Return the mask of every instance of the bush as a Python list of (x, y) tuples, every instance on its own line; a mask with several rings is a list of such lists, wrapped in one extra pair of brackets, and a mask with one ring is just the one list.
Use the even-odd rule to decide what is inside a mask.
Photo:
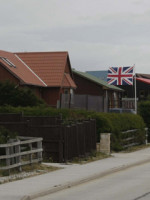
[[(17, 135), (17, 133), (16, 132), (12, 132), (5, 128), (6, 127), (0, 126), (0, 144), (5, 144), (11, 139), (16, 139)], [(4, 148), (0, 148), (0, 155), (5, 155), (5, 149)]]
[(1, 106), (6, 105), (10, 105), (15, 107), (20, 106), (36, 106), (42, 104), (44, 104), (42, 100), (37, 97), (32, 91), (32, 90), (28, 88), (24, 88), (26, 89), (16, 87), (15, 84), (8, 81), (5, 82), (1, 82), (0, 85), (0, 104)]
[(143, 118), (147, 126), (150, 128), (150, 101), (143, 101), (145, 102), (140, 102), (138, 106), (138, 112)]
[(5, 128), (6, 127), (0, 126), (0, 144), (4, 144), (8, 142), (10, 139), (16, 139), (17, 135), (17, 133), (12, 132)]
[(138, 112), (143, 118), (146, 125), (148, 129), (148, 141), (150, 141), (150, 101), (142, 101), (144, 102), (140, 102), (138, 105)]

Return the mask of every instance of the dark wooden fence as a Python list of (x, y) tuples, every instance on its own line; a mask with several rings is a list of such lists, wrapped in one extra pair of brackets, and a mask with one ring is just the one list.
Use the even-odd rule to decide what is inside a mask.
[(96, 150), (96, 125), (95, 120), (90, 120), (86, 121), (81, 122), (83, 123), (79, 123), (69, 126), (67, 126), (63, 128), (64, 136), (64, 144), (65, 142), (64, 149), (64, 159), (65, 161), (70, 160), (75, 157), (81, 156), (79, 157), (81, 157), (85, 156), (91, 152), (92, 150)]
[(108, 107), (106, 99), (102, 96), (85, 95), (74, 94), (73, 96), (71, 95), (66, 94), (62, 94), (61, 99), (61, 108), (66, 108), (81, 109), (95, 111), (99, 112), (103, 112), (108, 109), (106, 108)]
[[(3, 126), (9, 129), (9, 130), (17, 132), (20, 136), (37, 137), (43, 137), (43, 157), (58, 162), (66, 162), (73, 159), (74, 157), (85, 156), (91, 152), (91, 151), (96, 150), (96, 123), (93, 119), (70, 125), (62, 125), (62, 121), (61, 117), (38, 117), (32, 116), (28, 117), (20, 115), (13, 114), (0, 114), (0, 126)], [(8, 119), (7, 116), (8, 115)]]

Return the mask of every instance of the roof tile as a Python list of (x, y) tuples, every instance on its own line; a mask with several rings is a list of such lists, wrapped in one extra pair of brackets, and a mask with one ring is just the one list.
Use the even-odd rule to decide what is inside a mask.
[(67, 60), (68, 52), (29, 52), (25, 53), (16, 53), (37, 75), (47, 84), (47, 86), (55, 87), (57, 86), (61, 86), (63, 79), (65, 68)]
[[(5, 68), (16, 77), (20, 80), (22, 84), (28, 84), (42, 86), (46, 86), (46, 85), (37, 75), (36, 76), (32, 70), (31, 70), (22, 62), (20, 60), (15, 54), (8, 52), (4, 51), (0, 51), (0, 57), (1, 57), (0, 61)], [(13, 67), (9, 66), (10, 65), (1, 58), (6, 58), (12, 63), (17, 67)]]
[(64, 75), (64, 79), (62, 84), (64, 88), (65, 87), (71, 87), (76, 88), (77, 86), (76, 85), (70, 76), (70, 75), (65, 73)]

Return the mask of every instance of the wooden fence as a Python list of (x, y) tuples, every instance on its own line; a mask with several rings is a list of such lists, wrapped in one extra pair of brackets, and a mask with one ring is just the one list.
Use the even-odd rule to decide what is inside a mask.
[(64, 151), (64, 156), (63, 154), (64, 161), (70, 160), (75, 157), (84, 157), (94, 150), (96, 150), (96, 121), (91, 119), (91, 120), (84, 121), (73, 125), (64, 127), (63, 129)]
[(20, 172), (22, 169), (21, 167), (24, 165), (41, 162), (42, 160), (42, 150), (43, 152), (42, 145), (42, 138), (24, 137), (18, 137), (17, 141), (10, 141), (9, 143), (5, 144), (0, 144), (0, 170), (9, 170), (15, 168), (19, 168)]
[(65, 162), (79, 156), (85, 156), (91, 152), (91, 151), (96, 150), (96, 121), (91, 119), (70, 125), (62, 125), (62, 121), (60, 116), (56, 117), (43, 117), (45, 116), (40, 117), (30, 116), (31, 117), (22, 116), (18, 121), (18, 116), (14, 117), (14, 121), (12, 120), (13, 116), (9, 116), (10, 122), (6, 120), (6, 115), (4, 120), (1, 113), (0, 118), (0, 127), (1, 125), (12, 131), (17, 132), (20, 136), (35, 137), (39, 137), (43, 138), (43, 156), (47, 159), (52, 160), (56, 162)]
[(140, 138), (142, 139), (140, 140), (139, 131), (142, 131), (138, 129), (129, 130), (122, 132), (122, 147), (125, 148), (126, 148), (138, 145), (141, 143), (143, 143), (144, 138), (145, 140), (145, 143), (147, 143), (147, 129), (146, 127), (143, 131), (145, 132), (145, 137), (143, 138), (144, 137)]
[(90, 110), (100, 112), (104, 112), (108, 106), (106, 102), (106, 99), (102, 96), (85, 95), (74, 94), (73, 96), (68, 94), (62, 94), (61, 97), (61, 102), (60, 107), (63, 108), (68, 108), (79, 109)]

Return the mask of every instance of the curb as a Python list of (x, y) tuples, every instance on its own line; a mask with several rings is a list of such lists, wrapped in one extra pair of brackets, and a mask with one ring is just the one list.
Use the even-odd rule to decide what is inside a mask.
[(28, 196), (24, 196), (21, 200), (30, 200), (35, 199), (39, 197), (45, 196), (56, 192), (60, 191), (64, 189), (71, 188), (71, 187), (79, 185), (90, 181), (95, 180), (99, 178), (101, 178), (105, 176), (110, 175), (117, 172), (122, 171), (126, 169), (141, 165), (150, 162), (150, 158), (148, 159), (144, 159), (146, 160), (136, 162), (131, 164), (119, 166), (120, 167), (113, 168), (104, 172), (94, 174), (85, 178), (83, 178), (79, 180), (68, 183), (66, 183), (63, 185), (57, 185), (52, 188), (48, 189), (44, 191), (44, 190), (40, 192), (38, 192), (34, 194), (32, 194)]

